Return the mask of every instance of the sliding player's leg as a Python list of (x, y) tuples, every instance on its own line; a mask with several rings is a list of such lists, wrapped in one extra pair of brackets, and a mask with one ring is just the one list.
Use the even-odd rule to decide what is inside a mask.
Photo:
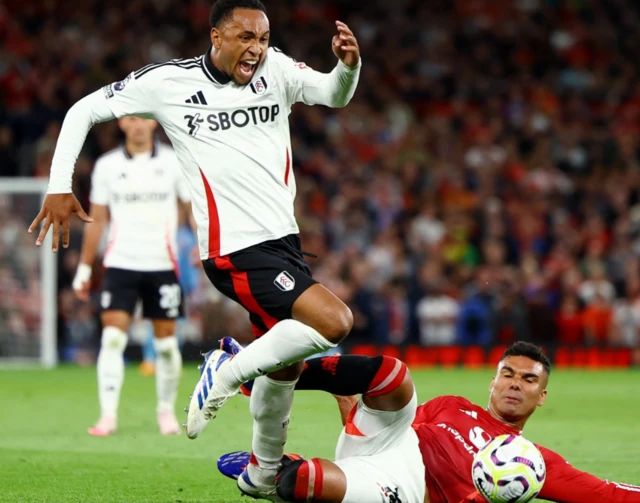
[(345, 475), (347, 482), (347, 491), (342, 502), (347, 503), (364, 501), (359, 495), (364, 491), (378, 491), (368, 496), (366, 501), (386, 501), (423, 502), (425, 492), (424, 469), (417, 438), (411, 426), (415, 417), (417, 402), (414, 384), (406, 365), (399, 360), (387, 356), (367, 357), (355, 356), (335, 356), (308, 360), (295, 389), (320, 389), (339, 396), (362, 395), (343, 419), (345, 426), (338, 441), (335, 464)]
[[(319, 501), (357, 502), (380, 501), (422, 501), (424, 497), (424, 468), (415, 434), (411, 428), (417, 404), (413, 382), (404, 363), (391, 357), (334, 356), (307, 360), (304, 370), (295, 388), (322, 390), (339, 396), (364, 395), (342, 418), (345, 425), (336, 449), (336, 463), (316, 459), (291, 463), (288, 458), (283, 458), (282, 467), (278, 474), (278, 495), (286, 501), (304, 501), (308, 498)], [(249, 467), (257, 461), (247, 452), (243, 459), (234, 454), (229, 457), (243, 460)], [(223, 340), (223, 347), (240, 350), (228, 340)], [(226, 464), (223, 456), (218, 466)], [(237, 462), (233, 469), (240, 471)], [(231, 477), (230, 472), (220, 469)], [(240, 480), (246, 471), (240, 473)]]

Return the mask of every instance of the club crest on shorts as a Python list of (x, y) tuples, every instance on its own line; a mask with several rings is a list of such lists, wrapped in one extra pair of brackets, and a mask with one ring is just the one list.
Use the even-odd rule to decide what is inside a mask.
[(286, 292), (294, 290), (295, 285), (295, 280), (287, 271), (282, 271), (276, 278), (273, 283), (281, 290)]
[(106, 309), (110, 306), (112, 297), (110, 292), (108, 291), (103, 291), (101, 295), (101, 308)]

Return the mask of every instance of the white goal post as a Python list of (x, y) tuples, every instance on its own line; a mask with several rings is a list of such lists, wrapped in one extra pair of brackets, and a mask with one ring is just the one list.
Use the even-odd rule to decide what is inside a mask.
[(35, 246), (36, 234), (27, 234), (27, 228), (40, 209), (48, 184), (48, 180), (28, 178), (0, 178), (0, 366), (40, 365), (48, 368), (57, 365), (57, 258), (51, 250), (51, 231), (40, 249)]

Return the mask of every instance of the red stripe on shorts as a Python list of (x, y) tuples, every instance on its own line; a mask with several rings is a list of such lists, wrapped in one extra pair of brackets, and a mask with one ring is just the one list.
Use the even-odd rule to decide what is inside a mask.
[(259, 338), (260, 337), (266, 333), (266, 331), (252, 323), (251, 324), (251, 328), (255, 338)]
[(269, 315), (259, 304), (257, 300), (252, 294), (247, 273), (236, 269), (228, 257), (215, 257), (215, 264), (219, 269), (229, 271), (231, 276), (234, 290), (241, 304), (250, 312), (260, 317), (267, 329), (271, 329), (279, 320)]

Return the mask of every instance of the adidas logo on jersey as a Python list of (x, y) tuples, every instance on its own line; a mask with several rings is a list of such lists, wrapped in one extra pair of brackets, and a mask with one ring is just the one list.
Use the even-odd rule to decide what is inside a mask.
[(473, 418), (474, 419), (478, 419), (478, 416), (476, 411), (470, 411), (462, 409), (459, 409), (460, 411)]
[(185, 99), (185, 103), (192, 104), (199, 104), (206, 105), (208, 104), (206, 100), (202, 91), (198, 91), (197, 93), (190, 98), (186, 100)]

